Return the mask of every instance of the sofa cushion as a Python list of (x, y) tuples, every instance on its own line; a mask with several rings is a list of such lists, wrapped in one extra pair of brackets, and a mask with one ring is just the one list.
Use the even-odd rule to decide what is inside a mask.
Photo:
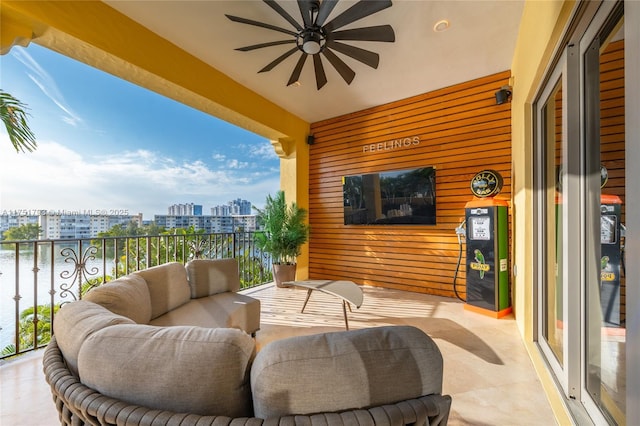
[(238, 328), (250, 334), (256, 332), (260, 327), (260, 300), (241, 294), (229, 292), (195, 299), (151, 321), (149, 324), (159, 326), (188, 325), (212, 328), (219, 327)]
[(156, 318), (177, 307), (182, 305), (190, 300), (190, 291), (187, 279), (186, 271), (184, 265), (178, 262), (170, 262), (135, 272), (131, 275), (136, 275), (140, 276), (146, 281), (149, 291), (151, 303), (151, 319)]
[(141, 276), (133, 275), (128, 275), (98, 286), (91, 290), (84, 296), (84, 300), (90, 301), (98, 304), (117, 314), (125, 316), (140, 324), (148, 324), (151, 318), (151, 302), (148, 287), (146, 282)]
[(443, 366), (441, 353), (431, 338), (417, 328), (408, 326), (386, 326), (353, 331), (338, 332), (288, 338), (268, 343), (257, 355), (251, 371), (251, 385), (255, 416), (265, 419), (278, 416), (332, 412), (376, 406), (442, 392)]
[(69, 368), (74, 374), (78, 375), (78, 355), (81, 348), (87, 337), (100, 330), (118, 324), (136, 324), (131, 319), (114, 313), (104, 307), (89, 301), (81, 300), (64, 304), (56, 314), (53, 326), (54, 332), (60, 349), (66, 361)]
[(197, 327), (158, 327), (129, 324), (106, 328), (90, 336), (80, 350), (78, 362), (81, 382), (105, 395), (125, 402), (155, 409), (204, 415), (216, 415), (232, 417), (252, 416), (249, 377), (251, 362), (255, 353), (255, 345), (253, 339), (242, 331), (233, 329), (209, 329)]
[(194, 298), (204, 297), (224, 292), (237, 292), (240, 288), (240, 284), (237, 259), (196, 259), (191, 261), (186, 264), (188, 279), (191, 290), (191, 297)]

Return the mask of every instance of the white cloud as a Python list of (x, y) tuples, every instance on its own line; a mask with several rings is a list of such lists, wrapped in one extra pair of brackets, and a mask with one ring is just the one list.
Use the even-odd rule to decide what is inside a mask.
[(60, 91), (56, 82), (50, 74), (35, 61), (31, 55), (24, 49), (13, 49), (12, 53), (16, 59), (22, 63), (28, 70), (27, 75), (56, 106), (61, 109), (63, 113), (62, 120), (67, 123), (75, 127), (82, 121), (81, 117), (73, 111), (71, 107), (67, 104), (63, 95)]
[(258, 205), (262, 204), (267, 194), (276, 192), (279, 187), (278, 173), (262, 173), (258, 176), (246, 168), (247, 164), (237, 161), (238, 168), (223, 167), (214, 170), (202, 161), (178, 164), (173, 160), (145, 150), (130, 151), (117, 155), (97, 157), (86, 157), (55, 142), (39, 141), (37, 150), (32, 153), (15, 153), (5, 133), (0, 135), (0, 211), (21, 209), (34, 210), (128, 210), (131, 215), (142, 211), (145, 219), (152, 219), (154, 214), (165, 214), (170, 204), (192, 202), (203, 205), (203, 213), (208, 214), (211, 207), (238, 198), (246, 199)]
[(270, 142), (267, 141), (259, 145), (251, 145), (249, 148), (249, 157), (255, 157), (263, 159), (273, 159), (277, 158), (277, 154), (276, 154), (274, 149)]
[(235, 160), (232, 160), (228, 161), (227, 166), (228, 168), (233, 169), (244, 169), (248, 167), (250, 163), (237, 160), (233, 159)]

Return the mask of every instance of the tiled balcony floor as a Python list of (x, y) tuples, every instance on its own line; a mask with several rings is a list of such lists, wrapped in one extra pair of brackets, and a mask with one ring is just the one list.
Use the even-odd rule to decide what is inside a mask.
[[(555, 425), (556, 421), (523, 344), (513, 318), (495, 319), (463, 310), (463, 304), (455, 299), (364, 286), (364, 302), (361, 308), (348, 313), (350, 329), (357, 329), (381, 325), (413, 325), (423, 330), (435, 340), (444, 356), (444, 393), (452, 395), (453, 401), (449, 425)], [(256, 337), (259, 348), (271, 341), (290, 336), (345, 330), (341, 304), (337, 298), (317, 292), (313, 293), (304, 314), (299, 313), (307, 291), (296, 289), (282, 289), (270, 285), (247, 292), (252, 296), (261, 299), (262, 307), (261, 329)], [(56, 411), (43, 375), (41, 363), (42, 351), (38, 351), (0, 365), (0, 426), (45, 426), (58, 424)]]

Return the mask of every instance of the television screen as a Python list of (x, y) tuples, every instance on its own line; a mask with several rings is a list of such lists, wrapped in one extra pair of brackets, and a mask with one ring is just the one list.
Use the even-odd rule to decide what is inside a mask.
[(434, 167), (425, 167), (421, 168), (348, 176), (343, 176), (344, 225), (405, 224), (425, 224), (432, 225), (436, 224), (436, 180)]

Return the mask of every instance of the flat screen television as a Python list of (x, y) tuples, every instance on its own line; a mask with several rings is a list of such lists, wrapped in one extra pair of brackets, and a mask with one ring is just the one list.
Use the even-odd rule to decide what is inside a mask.
[(400, 170), (358, 175), (344, 176), (342, 181), (343, 187), (344, 225), (351, 225), (436, 225), (436, 169), (432, 166), (412, 169)]

